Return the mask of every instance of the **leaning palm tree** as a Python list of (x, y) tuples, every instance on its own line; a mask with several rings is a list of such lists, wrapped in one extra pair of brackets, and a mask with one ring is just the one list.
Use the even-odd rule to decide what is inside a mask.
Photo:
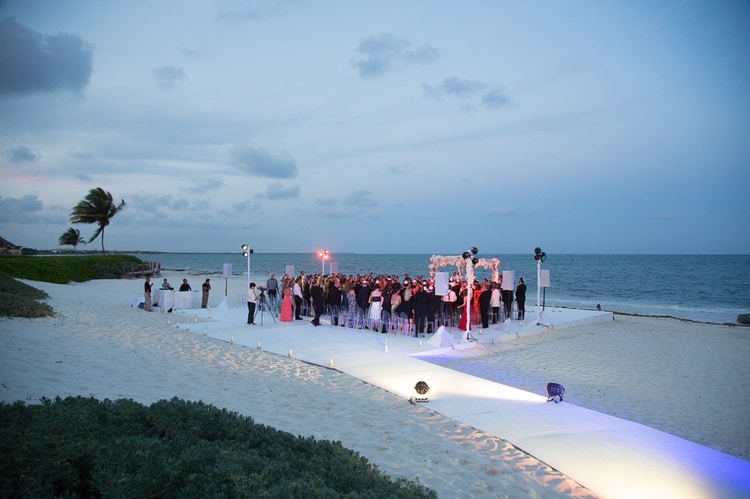
[(104, 230), (114, 216), (124, 208), (125, 204), (123, 199), (119, 205), (115, 205), (111, 193), (103, 190), (100, 186), (90, 191), (87, 196), (74, 207), (70, 217), (70, 223), (98, 224), (98, 227), (88, 241), (90, 243), (96, 239), (101, 233), (101, 239), (102, 253), (106, 254), (104, 247)]
[(74, 248), (74, 252), (77, 252), (77, 245), (82, 244), (86, 244), (85, 239), (81, 235), (80, 230), (71, 227), (64, 233), (59, 237), (59, 245), (72, 245)]

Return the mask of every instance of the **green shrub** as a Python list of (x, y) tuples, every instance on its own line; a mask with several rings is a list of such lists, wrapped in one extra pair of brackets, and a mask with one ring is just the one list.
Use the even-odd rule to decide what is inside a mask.
[(30, 318), (48, 316), (54, 315), (54, 311), (48, 304), (39, 302), (39, 300), (43, 300), (48, 298), (47, 293), (38, 289), (16, 280), (4, 273), (0, 272), (0, 316), (13, 317), (23, 317)]
[(17, 278), (62, 284), (66, 284), (70, 282), (83, 282), (94, 279), (114, 279), (121, 278), (126, 270), (137, 264), (144, 263), (133, 255), (109, 255), (105, 256), (91, 255), (71, 255), (69, 256), (9, 256), (0, 258), (0, 271)]
[(339, 443), (299, 437), (254, 423), (252, 419), (202, 403), (187, 402), (179, 399), (163, 400), (146, 407), (131, 400), (101, 401), (92, 398), (70, 397), (65, 399), (43, 400), (42, 405), (26, 406), (22, 401), (10, 405), (0, 403), (0, 497), (88, 497), (92, 496), (135, 497), (320, 497), (332, 498), (436, 497), (436, 493), (417, 483), (403, 480), (393, 481), (357, 453), (346, 449)]

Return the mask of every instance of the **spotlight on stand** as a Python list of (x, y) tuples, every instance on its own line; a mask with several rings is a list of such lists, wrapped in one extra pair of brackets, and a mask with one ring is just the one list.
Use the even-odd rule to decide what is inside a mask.
[(476, 266), (479, 262), (479, 259), (477, 257), (473, 257), (471, 261), (472, 261), (472, 264)]
[(241, 247), (242, 251), (242, 255), (247, 261), (247, 280), (248, 286), (249, 288), (250, 280), (250, 255), (254, 253), (254, 250), (251, 248), (246, 244), (242, 244)]
[(418, 381), (414, 388), (416, 394), (413, 398), (414, 401), (419, 402), (429, 402), (429, 397), (428, 393), (430, 389), (429, 385), (424, 381)]
[(464, 251), (462, 254), (462, 258), (467, 259), (469, 259), (471, 257), (471, 253), (468, 251)]
[(478, 249), (476, 247), (472, 247), (470, 251), (471, 251), (472, 255), (474, 255), (478, 254)]
[(535, 260), (543, 262), (545, 257), (546, 257), (546, 252), (542, 251), (540, 247), (536, 247), (534, 250), (535, 256), (534, 255)]
[(547, 402), (554, 401), (555, 403), (562, 402), (565, 393), (565, 389), (563, 385), (557, 383), (549, 382), (546, 387), (548, 396)]

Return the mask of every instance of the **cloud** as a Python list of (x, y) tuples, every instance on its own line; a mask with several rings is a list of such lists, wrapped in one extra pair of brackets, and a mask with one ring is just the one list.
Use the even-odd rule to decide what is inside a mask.
[(496, 109), (510, 106), (512, 103), (510, 97), (499, 91), (495, 90), (487, 93), (483, 96), (482, 100), (482, 104), (488, 109)]
[(28, 220), (29, 215), (42, 211), (43, 207), (42, 201), (35, 194), (29, 194), (20, 198), (0, 197), (0, 222), (5, 223), (15, 223)]
[(297, 174), (297, 164), (293, 157), (285, 152), (274, 156), (264, 148), (255, 148), (244, 145), (238, 145), (230, 149), (231, 163), (232, 165), (249, 174), (254, 176), (276, 178), (294, 178)]
[(345, 197), (343, 201), (345, 205), (350, 206), (354, 206), (358, 208), (377, 206), (377, 202), (372, 191), (366, 190), (359, 190), (351, 193)]
[(250, 200), (242, 202), (233, 203), (233, 212), (237, 213), (241, 213), (248, 212), (252, 213), (258, 210), (262, 207), (262, 203), (259, 201), (255, 201)]
[(93, 182), (93, 177), (87, 174), (83, 173), (80, 173), (75, 175), (75, 179), (76, 178), (85, 182)]
[(404, 65), (421, 64), (431, 62), (440, 57), (436, 48), (426, 45), (414, 50), (408, 40), (396, 37), (390, 34), (383, 34), (376, 36), (370, 37), (360, 42), (356, 50), (361, 57), (351, 62), (362, 78), (377, 78), (390, 69), (393, 65)]
[(63, 90), (78, 92), (86, 87), (92, 72), (93, 51), (91, 46), (77, 35), (63, 33), (51, 36), (40, 33), (20, 24), (13, 18), (5, 18), (0, 23), (0, 95), (25, 94)]
[(211, 178), (199, 181), (189, 188), (189, 191), (196, 194), (204, 194), (204, 193), (217, 190), (223, 186), (224, 184), (220, 179), (216, 178)]
[(326, 197), (322, 198), (318, 198), (313, 202), (317, 205), (322, 206), (335, 206), (337, 203), (338, 199), (335, 197)]
[(5, 155), (10, 161), (15, 163), (26, 162), (34, 162), (41, 158), (41, 155), (34, 152), (29, 148), (25, 146), (19, 146), (12, 149), (6, 151)]
[(480, 91), (485, 86), (480, 82), (466, 80), (455, 77), (449, 77), (444, 79), (441, 83), (435, 86), (427, 84), (423, 84), (424, 94), (428, 96), (440, 97), (446, 95), (461, 98), (468, 98)]
[(87, 160), (85, 161), (93, 160), (94, 158), (93, 154), (88, 152), (82, 151), (72, 150), (67, 154), (71, 157), (78, 160)]
[(185, 78), (184, 72), (181, 68), (173, 66), (162, 66), (155, 69), (154, 72), (159, 88), (166, 89), (172, 89), (177, 83)]
[(300, 190), (299, 186), (295, 186), (285, 187), (280, 183), (273, 183), (268, 186), (265, 193), (265, 197), (269, 199), (290, 199), (299, 197)]

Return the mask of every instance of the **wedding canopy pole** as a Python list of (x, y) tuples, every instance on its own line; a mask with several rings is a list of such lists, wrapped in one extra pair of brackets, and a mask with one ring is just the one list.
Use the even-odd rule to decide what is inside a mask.
[(470, 258), (466, 260), (467, 278), (467, 295), (465, 304), (466, 322), (465, 328), (466, 334), (464, 335), (464, 339), (468, 339), (470, 333), (472, 300), (473, 289), (474, 273), (474, 266)]

